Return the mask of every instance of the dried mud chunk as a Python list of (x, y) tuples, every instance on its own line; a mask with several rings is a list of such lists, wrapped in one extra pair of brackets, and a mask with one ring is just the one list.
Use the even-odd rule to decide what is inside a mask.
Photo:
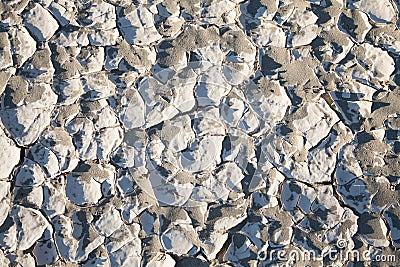
[(367, 121), (363, 124), (369, 128), (366, 129), (374, 129), (372, 128), (378, 129), (382, 127), (389, 114), (395, 114), (400, 107), (399, 101), (400, 99), (400, 92), (397, 88), (392, 91), (385, 92), (385, 94), (378, 100), (373, 101), (373, 104), (371, 110), (372, 112), (366, 117)]
[(33, 8), (28, 11), (24, 14), (24, 23), (25, 25), (37, 41), (41, 41), (40, 42), (49, 40), (52, 37), (59, 27), (57, 22), (49, 12), (39, 4), (36, 3)]
[(84, 46), (89, 45), (88, 30), (75, 25), (70, 24), (64, 27), (59, 31), (56, 34), (53, 41), (52, 42), (60, 46), (65, 47)]
[(100, 130), (99, 134), (95, 137), (95, 140), (98, 144), (97, 158), (100, 159), (106, 159), (108, 160), (112, 152), (118, 147), (119, 147), (123, 139), (123, 130), (119, 127), (114, 127), (110, 128), (105, 128), (101, 130)]
[(7, 218), (11, 207), (10, 206), (11, 202), (10, 204), (11, 199), (10, 192), (11, 187), (9, 186), (12, 185), (8, 182), (4, 181), (0, 181), (0, 187), (1, 185), (0, 194), (0, 225), (4, 225), (3, 224)]
[(165, 266), (175, 266), (175, 261), (169, 254), (158, 252), (147, 264), (146, 266), (152, 267)]
[(43, 187), (43, 203), (41, 209), (48, 217), (52, 218), (55, 216), (63, 214), (65, 212), (66, 206), (68, 201), (65, 194), (65, 180), (64, 176), (59, 176), (55, 181), (51, 181), (46, 183)]
[(1, 264), (5, 266), (9, 266), (10, 261), (9, 260), (9, 259), (5, 257), (7, 256), (5, 256), (3, 251), (1, 251), (0, 254), (0, 264)]
[(285, 114), (287, 109), (290, 105), (290, 100), (285, 91), (278, 81), (270, 80), (264, 77), (259, 78), (261, 79), (256, 80), (257, 86), (250, 86), (246, 91), (246, 97), (250, 104), (252, 108), (258, 115), (265, 124), (261, 127), (269, 128), (277, 123), (282, 120)]
[(378, 247), (385, 247), (390, 244), (386, 237), (387, 229), (385, 224), (378, 214), (371, 214), (365, 213), (360, 215), (358, 222), (359, 225), (363, 225), (363, 227), (360, 227), (359, 232), (360, 236), (369, 244)]
[(338, 63), (345, 58), (348, 53), (353, 45), (353, 42), (342, 33), (338, 30), (334, 28), (329, 31), (325, 31), (320, 34), (312, 43), (315, 52), (314, 52), (318, 59), (324, 62), (333, 63)]
[(80, 71), (82, 71), (82, 67), (77, 59), (75, 54), (79, 54), (79, 49), (73, 48), (72, 49), (61, 46), (53, 45), (55, 44), (50, 44), (50, 48), (52, 53), (51, 58), (55, 69), (54, 86), (58, 86), (58, 81), (62, 80), (75, 79), (80, 76)]
[[(357, 59), (361, 61), (362, 66), (365, 70), (369, 77), (378, 79), (379, 81), (386, 82), (390, 80), (390, 75), (395, 71), (394, 61), (392, 57), (385, 51), (381, 49), (367, 43), (365, 43), (355, 49), (351, 52), (356, 56)], [(354, 76), (358, 76), (357, 73), (352, 72)], [(362, 79), (362, 75), (360, 78)]]
[(349, 83), (344, 86), (345, 87), (340, 89), (330, 93), (331, 99), (334, 100), (334, 105), (332, 106), (336, 111), (340, 112), (342, 116), (342, 120), (352, 129), (359, 131), (361, 127), (365, 120), (365, 118), (369, 116), (372, 110), (372, 104), (373, 96), (376, 92), (375, 88), (356, 82), (354, 83)]
[(108, 30), (116, 27), (116, 20), (115, 7), (111, 4), (100, 0), (89, 4), (83, 9), (79, 11), (78, 21), (82, 26), (87, 27), (104, 30)]
[(381, 23), (390, 23), (395, 15), (395, 11), (393, 7), (391, 2), (388, 0), (374, 1), (362, 0), (356, 1), (352, 0), (348, 0), (347, 3), (351, 8), (355, 8), (360, 10), (368, 14), (370, 18), (376, 22)]
[(124, 266), (125, 263), (127, 267), (128, 266), (140, 266), (140, 249), (138, 246), (139, 243), (140, 242), (137, 241), (129, 243), (120, 249), (113, 253), (109, 253), (111, 254), (109, 256), (111, 264), (117, 266)]
[(394, 26), (392, 25), (385, 25), (387, 26), (373, 28), (369, 31), (366, 37), (367, 40), (369, 40), (376, 46), (382, 47), (382, 48), (398, 55), (400, 54), (400, 33), (398, 29)]
[(185, 13), (189, 14), (193, 18), (194, 18), (199, 15), (200, 15), (201, 5), (199, 0), (183, 0), (185, 1), (180, 1), (180, 6), (184, 9)]
[(90, 205), (95, 204), (103, 197), (102, 190), (102, 182), (109, 182), (114, 179), (114, 168), (109, 165), (102, 165), (90, 163), (82, 163), (75, 168), (74, 171), (67, 175), (66, 182), (66, 194), (70, 201), (77, 205)]
[(181, 47), (187, 51), (192, 51), (198, 48), (204, 47), (208, 45), (212, 42), (218, 40), (218, 33), (216, 27), (210, 27), (206, 29), (198, 26), (190, 26), (178, 36), (174, 41), (174, 45)]
[(374, 212), (378, 212), (380, 213), (386, 209), (391, 206), (395, 206), (399, 204), (399, 198), (400, 190), (399, 192), (400, 186), (398, 185), (392, 185), (386, 177), (380, 176), (375, 179), (367, 179), (367, 184), (369, 189), (373, 194), (371, 204), (371, 208)]
[(138, 86), (138, 91), (141, 97), (144, 101), (145, 107), (145, 112), (146, 128), (156, 125), (164, 120), (172, 117), (177, 114), (177, 110), (173, 103), (176, 96), (176, 91), (166, 85), (161, 84), (160, 82), (152, 77), (146, 77), (141, 80)]
[(2, 107), (1, 119), (4, 125), (19, 145), (24, 146), (31, 144), (36, 140), (42, 132), (50, 123), (50, 116), (55, 104), (57, 101), (57, 97), (48, 84), (34, 84), (30, 86), (28, 92), (28, 84), (21, 77), (10, 79), (9, 84), (6, 89), (3, 97), (4, 101)]
[[(179, 15), (180, 7), (178, 2), (171, 0), (167, 0), (165, 1), (164, 1), (157, 6), (159, 9), (159, 15), (166, 17)], [(184, 2), (183, 0), (182, 3)]]
[(12, 139), (8, 138), (3, 130), (3, 129), (0, 128), (0, 143), (2, 144), (0, 148), (0, 158), (1, 158), (3, 162), (0, 166), (0, 177), (3, 178), (8, 178), (12, 171), (15, 166), (17, 165), (20, 160), (20, 148), (18, 148), (15, 144)]
[(106, 50), (106, 59), (105, 68), (108, 69), (133, 70), (137, 70), (140, 72), (144, 72), (150, 69), (155, 60), (154, 52), (148, 48), (143, 48), (131, 45), (130, 45), (124, 40), (116, 46), (108, 47)]
[(67, 1), (61, 1), (51, 2), (49, 6), (48, 7), (49, 10), (52, 14), (57, 20), (61, 26), (63, 26), (67, 25), (71, 22), (73, 22), (76, 14), (75, 4), (71, 1), (69, 0), (65, 0)]
[(85, 93), (82, 97), (87, 101), (91, 101), (109, 97), (109, 96), (113, 95), (115, 91), (115, 87), (113, 83), (107, 78), (107, 73), (103, 72), (97, 72), (82, 76), (81, 81), (82, 79), (83, 90), (84, 88)]
[(236, 11), (235, 9), (236, 5), (234, 2), (227, 0), (220, 0), (218, 1), (213, 1), (208, 5), (204, 6), (202, 12), (205, 15), (202, 15), (201, 21), (207, 24), (214, 24), (219, 25), (235, 23)]
[(33, 254), (35, 258), (38, 265), (54, 264), (59, 257), (58, 254), (54, 241), (50, 239), (45, 241), (40, 241), (36, 243), (33, 252)]
[(118, 37), (118, 32), (116, 28), (116, 18), (115, 7), (112, 5), (103, 1), (96, 1), (96, 2), (85, 5), (83, 10), (78, 10), (78, 22), (84, 27), (90, 29), (88, 32), (88, 37), (90, 44), (98, 46), (110, 45), (114, 45)]
[[(281, 195), (280, 196), (284, 209), (292, 213), (292, 216), (295, 215), (295, 211), (300, 208), (302, 210), (307, 213), (309, 213), (311, 208), (311, 204), (315, 201), (316, 195), (316, 190), (312, 188), (305, 186), (300, 183), (290, 182), (285, 182), (282, 187)], [(299, 219), (296, 216), (295, 219)]]
[(35, 258), (29, 253), (25, 254), (22, 252), (18, 251), (15, 253), (9, 254), (8, 256), (13, 266), (21, 267), (28, 266), (32, 266), (32, 267), (36, 265)]
[(202, 27), (196, 25), (194, 26), (190, 25), (190, 26), (185, 27), (184, 31), (180, 34), (172, 41), (166, 40), (161, 42), (159, 46), (158, 45), (157, 61), (162, 67), (169, 66), (173, 66), (186, 65), (186, 58), (185, 51), (193, 51), (199, 48), (206, 47), (219, 40), (218, 32), (215, 27), (210, 27), (206, 29)]
[[(86, 219), (81, 222), (75, 218), (70, 218), (64, 215), (60, 215), (53, 218), (52, 223), (55, 233), (55, 242), (60, 256), (69, 262), (77, 264), (88, 259), (90, 253), (98, 247), (104, 243), (104, 237), (98, 236), (94, 230), (90, 229)], [(74, 232), (75, 227), (80, 230)]]
[(29, 159), (25, 159), (23, 164), (18, 170), (16, 173), (15, 178), (15, 185), (18, 186), (25, 186), (29, 187), (34, 186), (38, 186), (42, 184), (45, 180), (46, 176), (39, 164)]
[(11, 215), (15, 222), (17, 226), (18, 237), (17, 246), (17, 250), (24, 250), (28, 249), (34, 245), (37, 240), (41, 238), (45, 230), (50, 226), (48, 222), (44, 216), (38, 211), (30, 208), (26, 208), (22, 206), (17, 205), (12, 208)]
[[(63, 80), (55, 79), (53, 85), (53, 87), (55, 91), (58, 95), (58, 102), (63, 105), (73, 105), (81, 96), (84, 92), (82, 84), (80, 79), (75, 79)], [(68, 106), (69, 109), (72, 106)]]
[(220, 205), (216, 204), (211, 206), (208, 211), (206, 222), (207, 225), (216, 231), (221, 230), (226, 230), (230, 229), (246, 219), (247, 215), (244, 210), (247, 208), (247, 203), (244, 202), (242, 198), (235, 204), (226, 204)]
[(15, 69), (13, 68), (9, 68), (9, 69), (1, 71), (0, 72), (0, 96), (2, 95), (5, 89), (9, 79), (10, 79), (13, 74), (15, 74)]
[(22, 27), (18, 29), (12, 29), (11, 33), (10, 31), (11, 38), (10, 40), (12, 45), (13, 57), (16, 62), (17, 67), (18, 66), (22, 66), (23, 63), (35, 53), (36, 49), (36, 44), (35, 40), (31, 37), (29, 33), (26, 29), (25, 27)]
[(46, 47), (43, 49), (37, 50), (27, 62), (26, 61), (21, 70), (20, 75), (31, 81), (36, 83), (41, 82), (50, 83), (52, 80), (55, 71), (51, 59), (51, 53), (50, 48)]
[(262, 216), (268, 219), (269, 223), (266, 230), (265, 234), (267, 239), (262, 239), (261, 241), (267, 240), (271, 240), (274, 244), (279, 245), (285, 245), (289, 244), (292, 236), (292, 228), (293, 222), (288, 213), (282, 213), (282, 210), (278, 207), (273, 208), (267, 209), (261, 212)]
[(242, 31), (230, 30), (222, 34), (221, 39), (221, 48), (226, 54), (226, 58), (228, 62), (250, 62), (254, 60), (256, 53), (256, 49), (252, 43)]
[(257, 258), (257, 250), (255, 246), (251, 243), (250, 239), (246, 235), (239, 233), (235, 233), (232, 237), (232, 241), (225, 255), (224, 256), (224, 260), (232, 262), (237, 264), (240, 266), (246, 264), (253, 263), (251, 262), (256, 262)]
[(288, 47), (295, 47), (307, 45), (311, 43), (317, 36), (320, 30), (315, 24), (318, 18), (312, 11), (297, 9), (299, 8), (295, 8), (288, 19), (286, 21), (291, 27), (291, 33), (288, 37), (287, 42)]
[(110, 235), (108, 240), (105, 245), (106, 248), (109, 253), (113, 253), (114, 252), (126, 244), (133, 241), (138, 241), (138, 236), (140, 229), (141, 228), (139, 224), (135, 223), (132, 224), (128, 226), (123, 224), (122, 224)]
[(129, 44), (144, 45), (148, 45), (158, 40), (162, 37), (157, 31), (154, 25), (154, 15), (146, 8), (140, 5), (140, 7), (128, 9), (118, 9), (118, 24), (124, 38)]
[(13, 65), (11, 53), (11, 49), (9, 40), (8, 35), (6, 32), (1, 32), (0, 35), (0, 70), (4, 69)]
[(189, 251), (193, 246), (193, 245), (190, 239), (186, 236), (184, 232), (178, 230), (172, 229), (170, 229), (161, 235), (160, 239), (163, 246), (167, 251), (173, 252), (179, 255), (185, 254), (189, 252)]
[(169, 17), (164, 21), (160, 21), (156, 23), (157, 31), (164, 37), (173, 37), (177, 35), (180, 31), (183, 25), (184, 21), (182, 18), (178, 17)]
[[(78, 205), (93, 204), (97, 203), (102, 197), (101, 190), (101, 185), (97, 182), (95, 180), (83, 181), (77, 177), (72, 176), (67, 176), (67, 181), (66, 188), (67, 196), (69, 200)], [(79, 187), (79, 192), (78, 190)]]
[(0, 8), (0, 10), (3, 9), (2, 11), (15, 12), (16, 14), (20, 14), (23, 9), (28, 5), (29, 1), (30, 0), (15, 0), (13, 1), (5, 1)]
[(398, 204), (393, 204), (387, 209), (383, 213), (385, 218), (389, 224), (390, 232), (390, 236), (393, 242), (393, 246), (399, 247), (400, 245), (400, 219), (399, 208), (399, 204), (397, 203)]
[(291, 86), (302, 85), (307, 88), (320, 87), (320, 83), (316, 75), (314, 70), (314, 66), (313, 66), (315, 62), (310, 61), (305, 64), (304, 60), (297, 60), (282, 66), (283, 70), (281, 74), (285, 86)]
[(8, 253), (15, 251), (17, 248), (18, 241), (17, 236), (17, 227), (15, 222), (12, 217), (6, 215), (6, 219), (0, 228), (0, 244), (2, 248), (2, 251), (4, 251)]
[(49, 127), (43, 134), (40, 139), (40, 143), (45, 147), (52, 151), (56, 155), (58, 160), (59, 170), (63, 172), (67, 172), (72, 170), (78, 164), (78, 160), (75, 154), (75, 148), (72, 142), (72, 138), (64, 129), (56, 127)]
[(364, 174), (372, 174), (379, 175), (381, 171), (385, 164), (384, 158), (389, 150), (389, 146), (385, 143), (375, 139), (372, 135), (365, 132), (359, 132), (356, 136), (358, 143), (356, 148), (354, 152), (357, 158), (361, 168)]
[(353, 38), (355, 40), (358, 42), (363, 42), (367, 34), (372, 27), (368, 21), (368, 18), (366, 14), (357, 10), (350, 10), (352, 11), (342, 13), (339, 18), (338, 24), (339, 30), (343, 31)]
[(207, 72), (202, 73), (200, 78), (198, 84), (195, 89), (195, 95), (197, 99), (200, 106), (213, 105), (219, 104), (222, 98), (227, 95), (231, 88), (229, 84), (225, 83), (221, 68), (217, 67), (212, 67), (206, 71)]
[(184, 49), (180, 49), (177, 47), (175, 47), (171, 41), (161, 41), (160, 45), (158, 46), (157, 57), (157, 64), (158, 64), (163, 68), (170, 66), (177, 66), (186, 64), (187, 58)]
[(103, 67), (104, 63), (104, 55), (105, 57), (104, 48), (102, 47), (89, 46), (81, 49), (79, 55), (77, 56), (77, 60), (78, 60), (82, 67), (81, 72), (79, 73), (84, 74), (101, 71)]
[(318, 17), (317, 24), (322, 26), (327, 24), (329, 25), (333, 23), (336, 19), (342, 10), (344, 6), (344, 1), (338, 0), (333, 0), (329, 1), (325, 1), (317, 2), (313, 5), (311, 3), (311, 7), (313, 11)]
[(117, 229), (121, 227), (122, 223), (123, 223), (120, 217), (119, 211), (117, 209), (113, 208), (104, 215), (103, 215), (95, 221), (94, 226), (97, 231), (101, 234), (105, 236), (109, 236), (113, 234)]
[(284, 30), (276, 24), (268, 22), (263, 22), (260, 26), (255, 29), (251, 31), (253, 38), (254, 41), (256, 45), (265, 47), (266, 46), (273, 46), (280, 47), (284, 48), (286, 45), (286, 34)]
[(275, 0), (257, 1), (259, 0), (251, 0), (240, 5), (240, 10), (241, 14), (239, 18), (241, 23), (248, 31), (256, 29), (263, 21), (264, 18), (268, 20), (272, 20), (274, 16), (278, 9), (279, 1)]
[(290, 61), (289, 52), (287, 49), (279, 47), (270, 46), (270, 47), (261, 50), (260, 57), (261, 70), (264, 75), (272, 75), (275, 73), (284, 71), (284, 70), (289, 63)]
[(143, 100), (137, 89), (131, 88), (126, 90), (125, 94), (120, 97), (119, 102), (118, 112), (119, 118), (123, 124), (125, 128), (129, 130), (135, 128), (143, 126), (145, 123), (145, 105)]

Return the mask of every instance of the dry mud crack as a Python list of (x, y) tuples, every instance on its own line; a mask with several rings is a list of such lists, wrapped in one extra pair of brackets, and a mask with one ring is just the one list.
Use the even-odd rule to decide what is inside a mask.
[(129, 0), (1, 0), (0, 9), (0, 266), (147, 266), (152, 267), (193, 266), (400, 266), (400, 20), (398, 0), (220, 0), (213, 1)]

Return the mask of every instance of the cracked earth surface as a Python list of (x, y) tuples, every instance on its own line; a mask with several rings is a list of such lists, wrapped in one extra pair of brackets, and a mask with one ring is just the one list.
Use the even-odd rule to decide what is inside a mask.
[[(1, 0), (0, 8), (0, 266), (144, 266), (159, 267), (184, 266), (400, 266), (400, 30), (399, 0), (219, 0), (213, 1), (129, 0)], [(313, 258), (285, 258), (278, 252), (297, 255), (312, 254)]]

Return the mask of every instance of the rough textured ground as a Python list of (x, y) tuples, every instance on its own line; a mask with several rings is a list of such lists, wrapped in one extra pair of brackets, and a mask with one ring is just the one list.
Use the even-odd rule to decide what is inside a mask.
[[(399, 0), (392, 0), (204, 0), (159, 1), (97, 0), (2, 0), (0, 4), (0, 266), (190, 266), (400, 266), (400, 228), (400, 69)], [(313, 253), (313, 258), (294, 260), (277, 253)], [(364, 257), (354, 257), (356, 251)]]

